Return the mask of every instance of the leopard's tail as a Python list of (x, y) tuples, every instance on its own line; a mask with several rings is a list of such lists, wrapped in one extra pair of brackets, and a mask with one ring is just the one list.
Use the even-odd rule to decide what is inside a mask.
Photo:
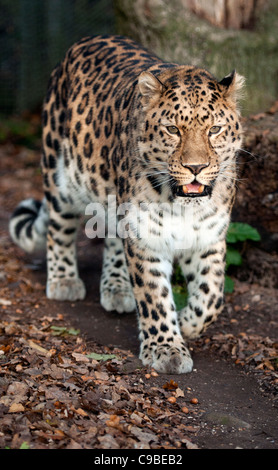
[(24, 250), (29, 253), (35, 252), (46, 248), (46, 239), (48, 223), (49, 218), (45, 198), (41, 202), (31, 198), (22, 201), (17, 207), (11, 217), (9, 227), (10, 234), (14, 242)]

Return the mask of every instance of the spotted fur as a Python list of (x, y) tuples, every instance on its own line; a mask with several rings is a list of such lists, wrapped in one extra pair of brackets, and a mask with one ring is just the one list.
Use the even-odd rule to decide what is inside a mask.
[[(236, 166), (236, 153), (241, 143), (241, 128), (236, 101), (244, 79), (234, 72), (219, 82), (207, 71), (194, 67), (165, 63), (129, 39), (118, 36), (98, 36), (81, 40), (68, 51), (63, 61), (53, 71), (43, 108), (43, 151), (42, 164), (45, 198), (42, 204), (31, 200), (21, 202), (11, 219), (10, 228), (12, 238), (23, 248), (32, 251), (46, 242), (48, 268), (47, 295), (49, 299), (68, 300), (84, 299), (85, 287), (78, 274), (75, 241), (79, 220), (89, 203), (98, 201), (106, 208), (109, 195), (115, 195), (118, 207), (123, 203), (129, 203), (140, 210), (141, 223), (144, 228), (144, 214), (149, 213), (149, 236), (107, 238), (105, 242), (103, 270), (101, 278), (101, 304), (106, 310), (127, 311), (137, 309), (141, 347), (140, 357), (143, 362), (165, 373), (185, 373), (192, 370), (192, 361), (185, 341), (201, 334), (222, 310), (225, 261), (225, 238), (235, 194)], [(179, 262), (188, 285), (189, 297), (188, 303), (180, 312), (176, 311), (171, 288), (171, 277), (175, 258)], [(129, 215), (129, 225), (133, 228), (134, 219)]]

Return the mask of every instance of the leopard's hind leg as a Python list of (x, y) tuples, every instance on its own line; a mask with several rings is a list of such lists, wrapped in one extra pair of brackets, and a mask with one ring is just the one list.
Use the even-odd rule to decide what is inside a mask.
[(75, 214), (70, 206), (52, 195), (49, 202), (49, 226), (47, 238), (47, 268), (48, 272), (47, 289), (47, 297), (51, 299), (62, 300), (72, 300), (84, 299), (86, 292), (83, 282), (79, 277), (77, 264), (76, 247), (76, 235), (79, 222), (79, 216)]
[(48, 273), (47, 286), (47, 295), (49, 299), (64, 300), (76, 300), (85, 298), (85, 287), (78, 273), (75, 243), (80, 214), (82, 213), (82, 207), (76, 195), (75, 187), (69, 175), (74, 169), (75, 162), (68, 129), (69, 123), (66, 118), (69, 112), (67, 108), (65, 83), (62, 79), (64, 72), (62, 63), (53, 71), (43, 109), (43, 146), (42, 169), (45, 195), (47, 202), (49, 217), (47, 239), (47, 269)]

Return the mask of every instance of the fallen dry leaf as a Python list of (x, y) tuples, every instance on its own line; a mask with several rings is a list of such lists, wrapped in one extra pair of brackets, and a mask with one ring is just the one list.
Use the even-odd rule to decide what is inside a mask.
[(172, 379), (168, 382), (167, 382), (163, 385), (163, 389), (168, 390), (174, 390), (178, 388), (178, 384)]
[(31, 348), (35, 349), (42, 354), (47, 355), (45, 356), (49, 356), (52, 354), (49, 351), (42, 347), (38, 344), (36, 343), (32, 340), (28, 340), (28, 343)]
[(87, 357), (83, 354), (77, 353), (78, 352), (73, 352), (72, 355), (75, 359), (75, 360), (79, 362), (83, 362), (87, 363), (90, 362), (89, 358)]
[(88, 415), (88, 413), (81, 408), (77, 408), (79, 409), (74, 409), (75, 412), (80, 415), (84, 417), (87, 417)]
[(9, 411), (9, 413), (16, 413), (23, 412), (25, 410), (24, 406), (20, 403), (14, 403), (10, 406)]
[(11, 305), (12, 303), (10, 300), (2, 298), (0, 298), (0, 305), (7, 306)]
[(184, 391), (178, 387), (179, 388), (176, 388), (175, 392), (175, 396), (176, 398), (183, 397), (184, 397)]

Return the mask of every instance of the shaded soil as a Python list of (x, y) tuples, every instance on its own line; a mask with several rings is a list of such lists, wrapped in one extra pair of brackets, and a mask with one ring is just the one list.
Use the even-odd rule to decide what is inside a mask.
[(13, 245), (9, 238), (7, 227), (10, 214), (20, 200), (27, 197), (41, 198), (41, 176), (37, 169), (39, 158), (39, 147), (28, 148), (11, 139), (0, 146), (1, 171), (0, 210), (1, 249), (0, 254), (0, 448), (28, 448), (153, 449), (219, 448), (273, 449), (278, 447), (277, 406), (278, 377), (277, 256), (277, 207), (275, 201), (277, 190), (277, 114), (263, 114), (245, 122), (248, 132), (245, 148), (257, 157), (242, 153), (241, 159), (244, 181), (239, 182), (239, 190), (234, 212), (234, 220), (248, 222), (259, 229), (262, 235), (262, 243), (245, 244), (242, 250), (244, 265), (230, 272), (236, 283), (234, 293), (227, 295), (225, 310), (219, 319), (202, 338), (190, 344), (194, 361), (194, 371), (187, 375), (163, 375), (143, 367), (137, 358), (139, 346), (135, 313), (121, 315), (105, 312), (99, 305), (99, 283), (102, 254), (102, 241), (89, 241), (81, 232), (78, 242), (81, 276), (86, 284), (88, 295), (84, 301), (74, 303), (49, 301), (45, 296), (46, 267), (43, 256), (29, 256)]

